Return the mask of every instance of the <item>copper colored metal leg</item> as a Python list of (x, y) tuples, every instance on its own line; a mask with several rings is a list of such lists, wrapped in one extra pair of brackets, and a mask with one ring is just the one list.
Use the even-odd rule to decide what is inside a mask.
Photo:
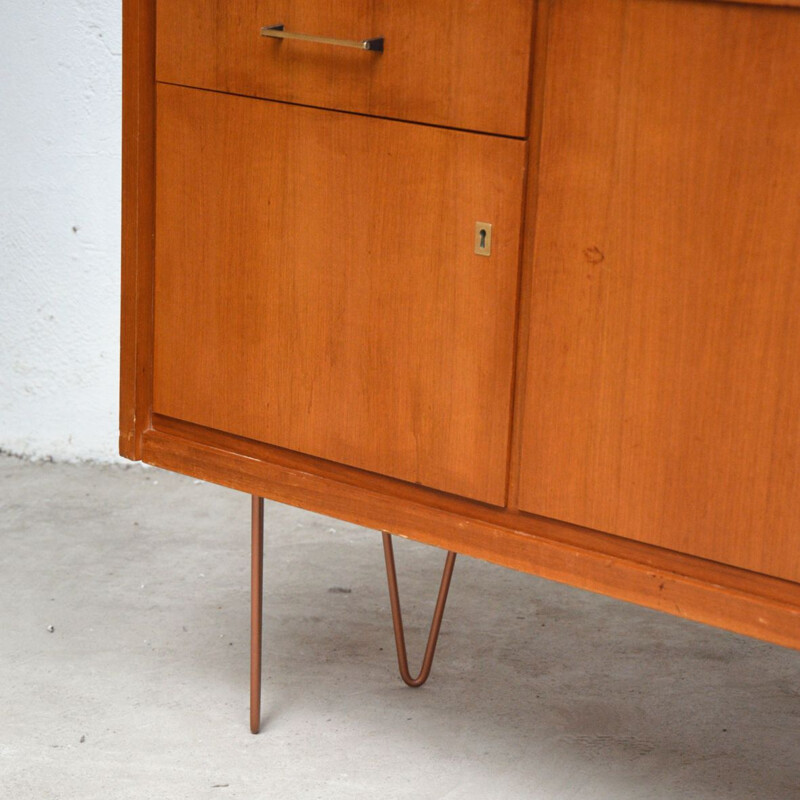
[(390, 598), (400, 675), (407, 686), (418, 687), (425, 683), (430, 674), (456, 557), (456, 553), (451, 551), (447, 555), (433, 618), (420, 672), (416, 678), (412, 677), (409, 671), (403, 624), (401, 611), (391, 535), (383, 531), (383, 542), (389, 588)]
[(259, 733), (261, 718), (261, 679), (263, 567), (264, 503), (263, 498), (252, 495), (251, 526), (252, 549), (251, 554), (251, 654), (250, 677), (250, 729), (253, 734)]

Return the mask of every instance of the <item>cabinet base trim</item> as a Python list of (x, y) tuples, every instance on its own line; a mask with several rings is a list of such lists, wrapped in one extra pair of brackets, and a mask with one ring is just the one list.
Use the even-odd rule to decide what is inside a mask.
[[(142, 459), (149, 464), (371, 528), (381, 530), (525, 572), (788, 647), (800, 649), (800, 585), (674, 553), (510, 511), (500, 512), (466, 501), (460, 504), (475, 511), (475, 516), (409, 499), (410, 489), (401, 485), (395, 494), (316, 473), (298, 463), (290, 465), (197, 442), (172, 433), (150, 430), (144, 435)], [(457, 503), (444, 498), (441, 505)], [(585, 543), (591, 537), (592, 548)]]

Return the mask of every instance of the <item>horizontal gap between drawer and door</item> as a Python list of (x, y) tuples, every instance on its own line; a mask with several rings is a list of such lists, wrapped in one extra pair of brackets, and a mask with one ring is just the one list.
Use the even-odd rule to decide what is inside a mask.
[(389, 117), (355, 111), (344, 110), (337, 108), (279, 100), (253, 95), (194, 86), (189, 84), (167, 81), (156, 81), (156, 85), (172, 86), (213, 94), (231, 96), (288, 106), (311, 109), (352, 116), (395, 122), (414, 126), (447, 130), (496, 138), (520, 141), (527, 141), (527, 136), (513, 136), (460, 127), (438, 125), (431, 123), (411, 121), (403, 118)]

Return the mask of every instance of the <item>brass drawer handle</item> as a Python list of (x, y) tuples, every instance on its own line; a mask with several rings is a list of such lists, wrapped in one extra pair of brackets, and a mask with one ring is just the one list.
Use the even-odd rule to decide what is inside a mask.
[(283, 24), (261, 27), (261, 36), (280, 39), (290, 39), (306, 41), (316, 43), (340, 46), (375, 52), (384, 52), (384, 38), (380, 37), (367, 39), (359, 41), (338, 39), (306, 34), (286, 32)]

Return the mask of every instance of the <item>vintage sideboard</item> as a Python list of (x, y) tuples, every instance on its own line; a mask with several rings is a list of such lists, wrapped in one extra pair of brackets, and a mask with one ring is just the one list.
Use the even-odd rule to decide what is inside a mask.
[(447, 0), (338, 0), (124, 0), (123, 270), (120, 449), (123, 456), (791, 647), (800, 648), (800, 0)]

